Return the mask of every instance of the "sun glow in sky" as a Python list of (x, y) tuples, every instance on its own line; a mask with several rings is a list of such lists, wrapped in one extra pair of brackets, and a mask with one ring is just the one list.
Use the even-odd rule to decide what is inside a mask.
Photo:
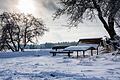
[(20, 12), (27, 14), (35, 14), (35, 9), (34, 0), (19, 0), (18, 3), (17, 7)]

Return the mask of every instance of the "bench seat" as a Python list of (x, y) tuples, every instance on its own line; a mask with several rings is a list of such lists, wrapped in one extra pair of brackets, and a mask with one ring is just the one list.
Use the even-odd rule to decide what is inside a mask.
[(60, 49), (63, 49), (69, 46), (55, 46), (51, 48), (56, 51)]
[(74, 52), (72, 51), (51, 51), (49, 52), (53, 54), (53, 56), (56, 56), (56, 53), (61, 54), (61, 53), (66, 54), (68, 54), (68, 57), (70, 57), (70, 54)]

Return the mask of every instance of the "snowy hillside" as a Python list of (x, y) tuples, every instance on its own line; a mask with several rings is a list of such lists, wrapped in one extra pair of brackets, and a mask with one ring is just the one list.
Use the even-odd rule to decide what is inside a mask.
[[(68, 56), (62, 55), (58, 55), (54, 57), (50, 54), (49, 53), (50, 50), (37, 50), (33, 51), (29, 51), (21, 53), (13, 53), (9, 52), (4, 53), (0, 53), (0, 56), (3, 57), (6, 55), (6, 58), (0, 58), (0, 80), (120, 80), (120, 55), (114, 56), (110, 53), (102, 53), (98, 55), (98, 56), (94, 54), (94, 56), (89, 56), (85, 58), (80, 57), (78, 58), (77, 59), (75, 55), (69, 59)], [(13, 56), (13, 54), (15, 55), (17, 56)]]

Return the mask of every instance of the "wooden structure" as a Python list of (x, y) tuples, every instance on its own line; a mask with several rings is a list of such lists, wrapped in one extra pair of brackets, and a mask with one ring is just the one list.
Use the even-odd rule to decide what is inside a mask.
[(55, 56), (56, 56), (57, 53), (62, 54), (60, 53), (67, 54), (68, 54), (68, 57), (72, 56), (70, 54), (74, 52), (72, 51), (52, 51), (49, 53), (52, 53), (54, 57)]
[[(85, 57), (85, 51), (90, 50), (91, 50), (91, 54), (93, 57), (93, 50), (97, 50), (96, 49), (98, 46), (98, 44), (94, 44), (88, 45), (90, 44), (83, 44), (85, 45), (72, 46), (65, 48), (64, 51), (68, 51), (77, 52), (77, 58), (78, 56), (78, 52), (83, 52), (83, 57)], [(98, 54), (98, 53), (97, 52), (97, 54)]]
[[(70, 51), (63, 51), (63, 49), (64, 49), (69, 46), (55, 46), (51, 48), (53, 49), (51, 50), (54, 50), (49, 52), (53, 54), (53, 56), (56, 56), (57, 52), (59, 54), (68, 54), (68, 57), (70, 57), (70, 54), (74, 52)], [(62, 50), (61, 51), (61, 49), (62, 49)]]
[(69, 46), (55, 46), (51, 48), (56, 51), (60, 49), (63, 49)]
[(79, 39), (78, 43), (76, 44), (79, 45), (79, 43), (92, 44), (101, 44), (102, 40), (102, 38), (86, 38), (82, 39)]
[[(97, 56), (98, 54), (98, 48), (100, 45), (102, 41), (102, 38), (88, 38), (84, 39), (79, 39), (79, 40), (76, 46), (56, 46), (52, 48), (54, 51), (49, 52), (53, 54), (53, 56), (56, 56), (57, 53), (62, 54), (60, 53), (66, 54), (67, 52), (69, 58), (71, 56), (69, 55), (75, 51), (77, 52), (77, 58), (78, 56), (78, 52), (82, 51), (83, 53), (84, 58), (85, 56), (85, 51), (90, 50), (91, 50), (91, 54), (93, 57), (93, 50), (97, 50)], [(58, 51), (58, 49), (64, 49), (62, 51)], [(80, 43), (80, 44), (79, 45), (79, 43)]]
[(102, 42), (102, 38), (86, 38), (82, 39), (79, 39), (78, 43), (76, 44), (80, 46), (83, 45), (88, 45), (90, 48), (87, 50), (91, 50), (91, 54), (93, 57), (93, 50), (96, 50), (97, 52), (97, 56), (98, 54), (98, 49), (100, 45), (101, 47), (103, 40)]

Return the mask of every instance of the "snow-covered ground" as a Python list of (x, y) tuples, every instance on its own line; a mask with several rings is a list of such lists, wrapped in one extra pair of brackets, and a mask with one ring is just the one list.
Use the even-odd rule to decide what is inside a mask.
[(112, 53), (102, 53), (98, 55), (90, 56), (86, 56), (86, 58), (81, 57), (77, 58), (76, 57), (75, 55), (69, 59), (68, 56), (62, 55), (58, 55), (54, 57), (50, 54), (49, 53), (50, 50), (36, 50), (34, 51), (16, 52), (15, 53), (9, 52), (4, 53), (0, 53), (0, 80), (120, 80), (120, 55), (114, 56), (113, 57)]

